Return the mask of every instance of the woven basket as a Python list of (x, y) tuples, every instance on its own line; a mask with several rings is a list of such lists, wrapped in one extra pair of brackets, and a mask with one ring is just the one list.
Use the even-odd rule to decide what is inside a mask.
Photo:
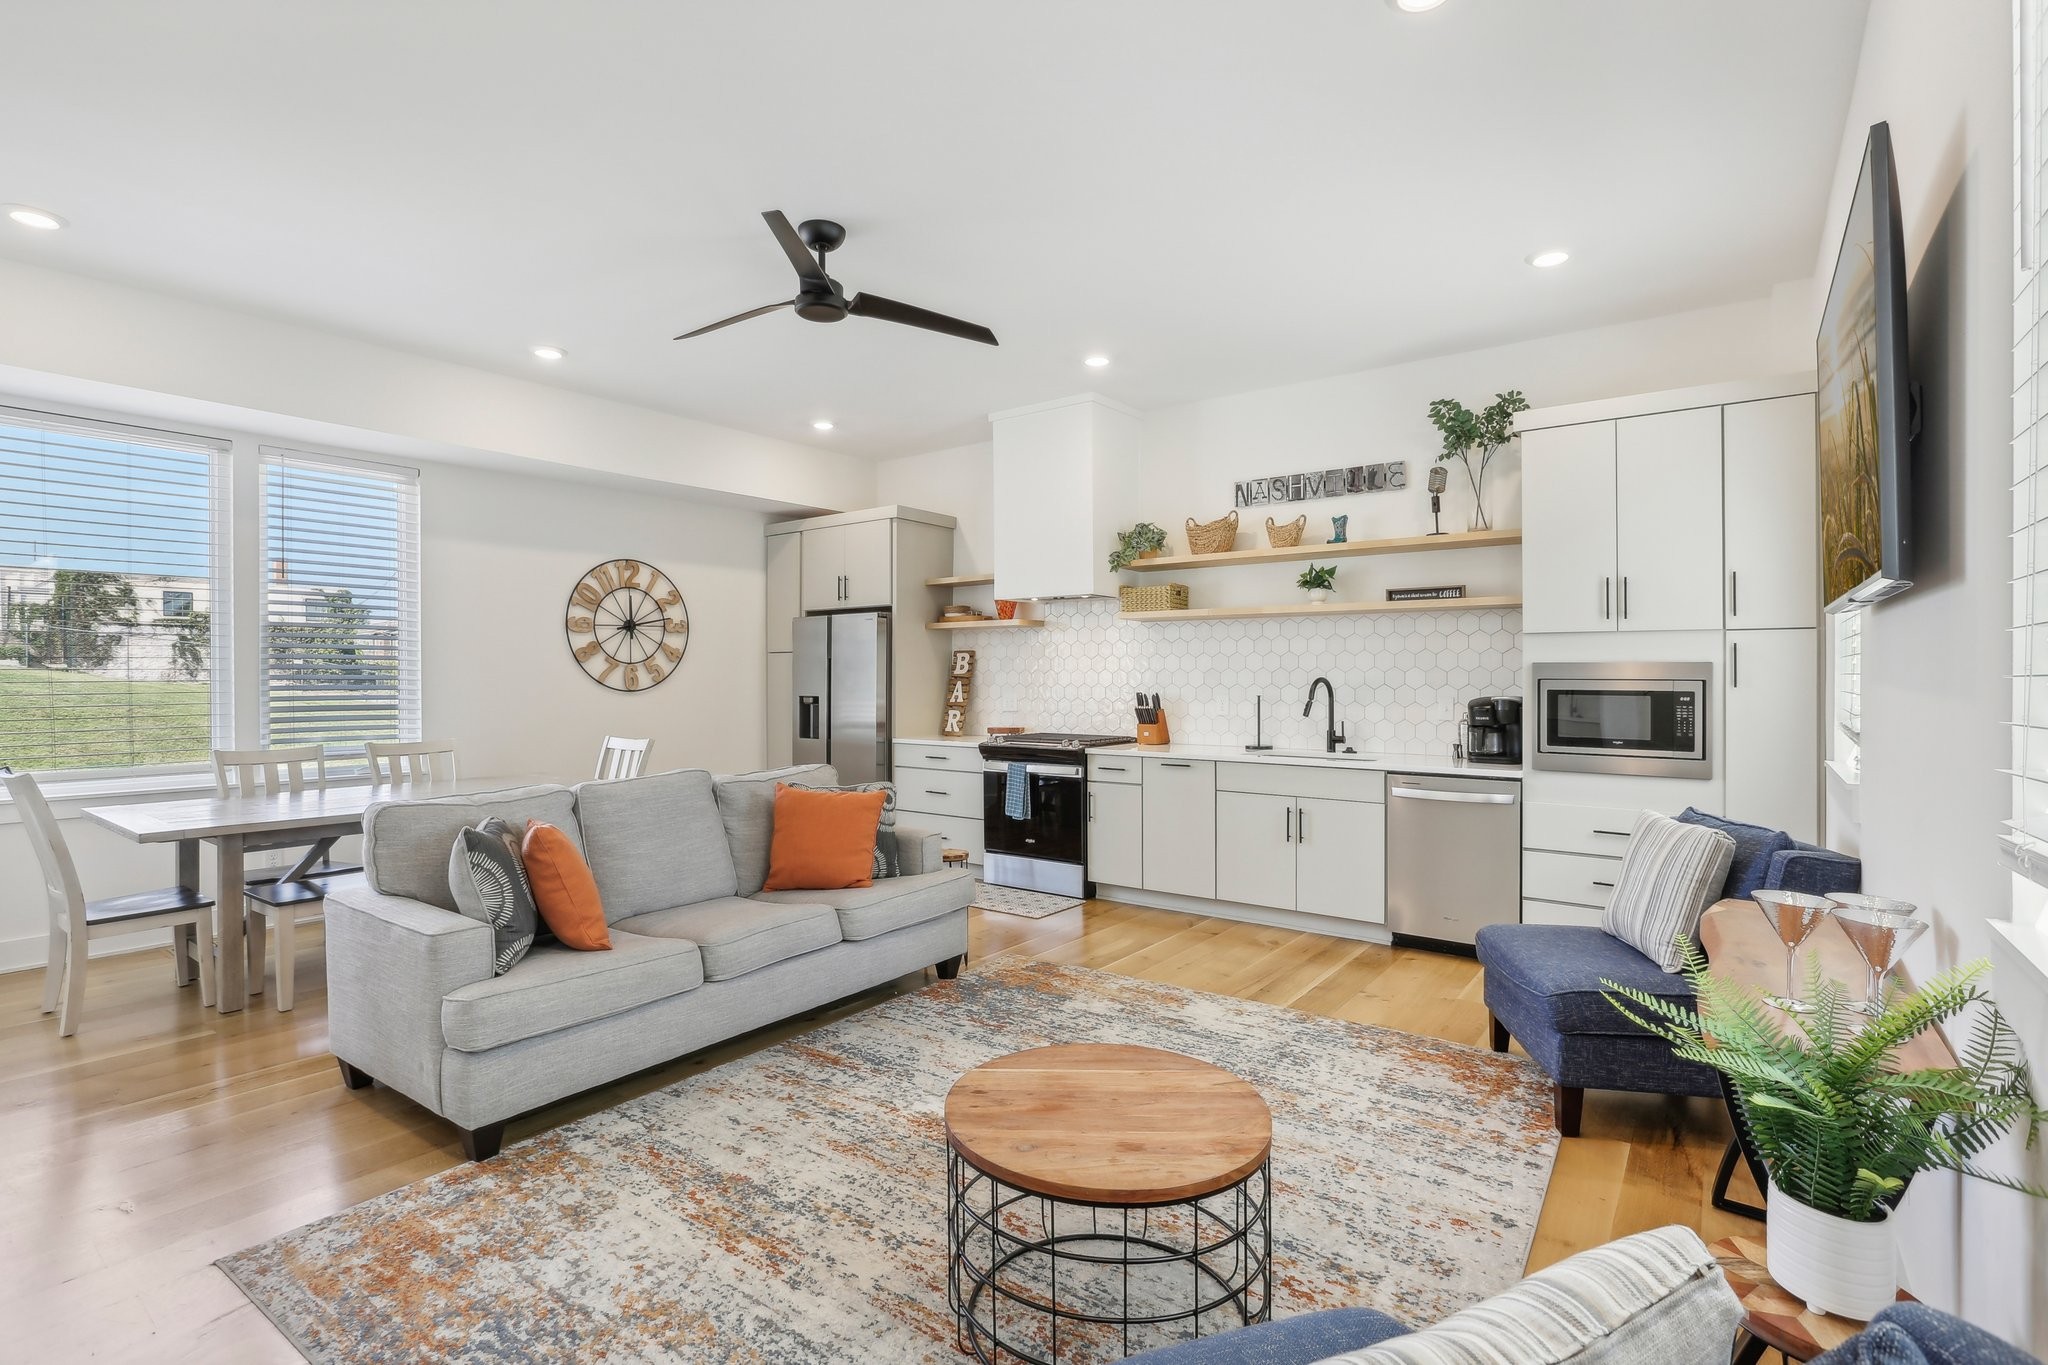
[(1302, 514), (1293, 521), (1283, 525), (1277, 525), (1271, 517), (1266, 518), (1266, 528), (1269, 545), (1274, 548), (1284, 548), (1300, 546), (1307, 519), (1306, 514)]
[(1162, 585), (1124, 586), (1119, 588), (1120, 610), (1124, 612), (1139, 612), (1185, 610), (1189, 608), (1189, 590), (1185, 584), (1169, 583)]
[(1191, 554), (1201, 555), (1228, 552), (1234, 548), (1239, 514), (1233, 509), (1226, 517), (1207, 523), (1197, 523), (1190, 517), (1186, 522), (1186, 532)]

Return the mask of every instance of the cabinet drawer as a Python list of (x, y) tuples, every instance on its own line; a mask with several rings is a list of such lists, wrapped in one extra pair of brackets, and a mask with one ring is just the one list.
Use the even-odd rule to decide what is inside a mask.
[(1531, 851), (1523, 854), (1523, 889), (1528, 897), (1594, 907), (1606, 906), (1622, 864), (1619, 858), (1605, 858), (1574, 854)]
[(955, 747), (907, 742), (897, 742), (893, 747), (893, 765), (899, 768), (929, 769), (980, 772), (981, 760), (977, 749), (971, 746)]
[(913, 810), (980, 820), (983, 812), (983, 773), (978, 768), (970, 771), (947, 771), (939, 769), (907, 768), (895, 776), (898, 810)]
[(939, 834), (944, 848), (960, 848), (968, 852), (970, 862), (977, 865), (982, 864), (984, 853), (983, 824), (981, 820), (917, 811), (898, 810), (898, 830), (912, 830)]
[(1527, 924), (1544, 924), (1600, 927), (1603, 912), (1601, 908), (1525, 899), (1522, 903), (1522, 923)]
[(1093, 782), (1105, 782), (1137, 785), (1142, 784), (1143, 776), (1142, 761), (1139, 757), (1126, 755), (1102, 756), (1090, 755), (1087, 762), (1089, 780)]
[(1227, 763), (1218, 763), (1216, 785), (1219, 790), (1324, 799), (1385, 803), (1385, 774), (1377, 771), (1314, 767), (1272, 763)]
[(1523, 844), (1525, 848), (1617, 858), (1625, 855), (1639, 811), (1621, 808), (1530, 802), (1525, 804), (1523, 816)]

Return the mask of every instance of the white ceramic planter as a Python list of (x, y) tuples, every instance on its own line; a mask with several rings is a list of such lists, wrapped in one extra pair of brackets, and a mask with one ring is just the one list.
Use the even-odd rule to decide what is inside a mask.
[(1307, 594), (1308, 601), (1312, 603), (1322, 603), (1330, 600), (1333, 592), (1329, 589), (1308, 589)]
[(1773, 1182), (1767, 1194), (1767, 1270), (1784, 1291), (1806, 1302), (1810, 1309), (1864, 1322), (1896, 1299), (1897, 1285), (1894, 1232), (1889, 1218), (1873, 1223), (1855, 1222), (1813, 1209), (1781, 1191)]

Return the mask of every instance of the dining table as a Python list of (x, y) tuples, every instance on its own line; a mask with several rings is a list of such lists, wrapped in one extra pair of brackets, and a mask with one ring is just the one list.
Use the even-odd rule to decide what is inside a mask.
[[(242, 895), (248, 854), (265, 850), (324, 847), (335, 839), (361, 833), (366, 810), (380, 802), (474, 795), (552, 781), (549, 776), (503, 775), (443, 779), (394, 784), (342, 783), (298, 791), (195, 796), (84, 808), (82, 814), (94, 823), (138, 844), (173, 844), (178, 886), (199, 890), (202, 844), (213, 845), (218, 908), (215, 937), (217, 950), (216, 1005), (223, 1015), (245, 1009), (250, 993)], [(182, 945), (174, 945), (178, 981), (185, 984), (191, 972)]]

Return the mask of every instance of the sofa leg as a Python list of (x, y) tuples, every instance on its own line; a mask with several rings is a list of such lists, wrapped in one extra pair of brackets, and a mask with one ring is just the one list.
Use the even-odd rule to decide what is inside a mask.
[(358, 1090), (371, 1087), (374, 1083), (373, 1078), (366, 1072), (342, 1059), (336, 1058), (343, 1082), (347, 1089)]
[(1554, 1113), (1555, 1125), (1561, 1136), (1576, 1138), (1580, 1133), (1584, 1093), (1583, 1088), (1559, 1085), (1554, 1085)]
[(948, 958), (935, 964), (935, 970), (939, 978), (943, 980), (949, 980), (956, 979), (966, 959), (966, 955), (962, 953)]
[(471, 1161), (483, 1161), (495, 1157), (501, 1149), (506, 1123), (501, 1121), (474, 1129), (458, 1128), (464, 1156)]
[(1498, 1053), (1508, 1052), (1510, 1043), (1510, 1033), (1500, 1020), (1489, 1012), (1490, 1040), (1491, 1050)]

